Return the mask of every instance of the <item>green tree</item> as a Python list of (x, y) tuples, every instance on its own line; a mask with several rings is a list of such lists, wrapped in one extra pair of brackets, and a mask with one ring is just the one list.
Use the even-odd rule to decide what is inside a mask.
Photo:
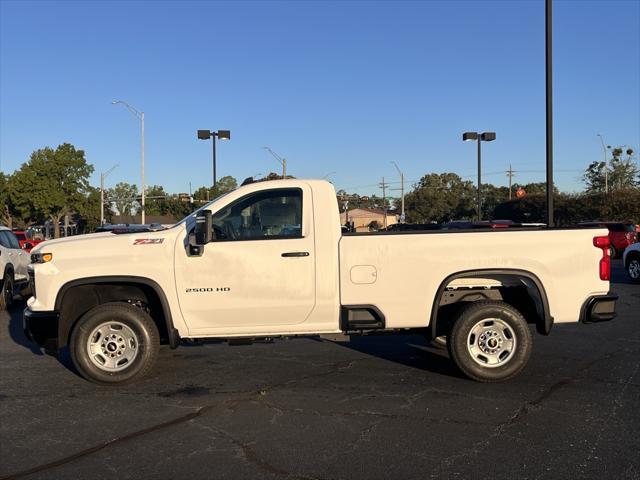
[(471, 181), (464, 181), (455, 173), (432, 173), (424, 176), (420, 179), (419, 183), (414, 186), (414, 190), (405, 195), (405, 211), (408, 223), (428, 223), (433, 221), (442, 222), (454, 219), (466, 219), (473, 218), (475, 210), (475, 190)]
[[(193, 210), (191, 202), (185, 200), (178, 195), (166, 193), (161, 185), (153, 185), (147, 189), (146, 194), (147, 198), (145, 207), (147, 215), (162, 216), (171, 216), (177, 219), (183, 218)], [(206, 187), (202, 187), (197, 192), (201, 190), (200, 195), (206, 195)]]
[[(634, 151), (630, 148), (624, 149), (621, 147), (612, 148), (612, 158), (606, 162), (591, 162), (583, 175), (583, 182), (585, 183), (587, 192), (591, 193), (604, 192), (607, 187), (609, 191), (618, 190), (622, 190), (637, 187), (640, 183), (640, 171), (634, 160)], [(622, 158), (625, 153), (627, 158)]]
[[(196, 205), (208, 201), (212, 200), (217, 197), (233, 190), (237, 188), (237, 182), (235, 178), (231, 176), (224, 176), (218, 180), (215, 188), (209, 188), (204, 186), (200, 187), (194, 192), (192, 196)], [(258, 180), (259, 181), (266, 180), (266, 178)]]
[(108, 197), (109, 201), (114, 203), (116, 209), (120, 215), (134, 215), (138, 212), (139, 204), (137, 199), (138, 195), (138, 191), (137, 186), (126, 182), (118, 182), (113, 189), (108, 189), (105, 196)]
[[(101, 213), (100, 215), (101, 200), (100, 189), (95, 187), (89, 187), (87, 194), (81, 206), (79, 206), (77, 214), (74, 219), (77, 223), (79, 232), (84, 233), (92, 232), (100, 225)], [(111, 223), (114, 213), (110, 203), (105, 201), (104, 210), (104, 218), (107, 223)]]
[(583, 182), (585, 183), (587, 192), (605, 192), (605, 173), (606, 163), (595, 161), (589, 164), (583, 175)]
[(155, 216), (166, 215), (168, 210), (167, 203), (168, 196), (163, 187), (159, 185), (153, 185), (146, 188), (145, 195), (146, 195), (145, 202), (145, 214)]
[(494, 211), (497, 205), (507, 200), (508, 200), (509, 191), (508, 187), (500, 186), (502, 187), (497, 187), (492, 184), (482, 184), (481, 195), (482, 218), (486, 220), (495, 218)]
[(236, 189), (238, 185), (236, 179), (231, 176), (224, 176), (218, 180), (214, 189), (213, 190), (213, 198), (217, 197), (224, 194)]
[(0, 172), (0, 223), (12, 229), (14, 221), (18, 214), (12, 200), (9, 189), (12, 184), (12, 176)]
[(628, 147), (625, 152), (628, 158), (623, 159), (623, 147), (617, 147), (612, 150), (612, 158), (610, 162), (609, 185), (611, 190), (622, 190), (637, 187), (640, 183), (640, 170), (633, 160), (634, 150)]
[(49, 147), (33, 151), (29, 161), (23, 164), (19, 170), (14, 173), (12, 181), (11, 196), (14, 203), (25, 219), (32, 219), (45, 218), (50, 219), (54, 227), (54, 235), (57, 239), (60, 233), (58, 227), (61, 217), (76, 212), (82, 208), (86, 195), (89, 190), (89, 177), (93, 171), (93, 166), (86, 162), (84, 150), (77, 150), (73, 145), (66, 143), (58, 146), (55, 151)]

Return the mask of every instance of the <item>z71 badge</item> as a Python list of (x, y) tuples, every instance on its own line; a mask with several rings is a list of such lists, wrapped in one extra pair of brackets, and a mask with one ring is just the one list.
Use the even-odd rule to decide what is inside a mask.
[(158, 238), (150, 239), (146, 238), (148, 239), (135, 239), (133, 243), (133, 245), (144, 245), (155, 244), (159, 244), (163, 243), (164, 239), (165, 238)]

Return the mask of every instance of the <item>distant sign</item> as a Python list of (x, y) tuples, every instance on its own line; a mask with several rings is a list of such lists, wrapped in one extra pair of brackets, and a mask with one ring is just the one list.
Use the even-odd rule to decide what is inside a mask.
[(516, 191), (516, 197), (518, 198), (522, 198), (526, 195), (526, 191), (522, 188), (518, 188)]

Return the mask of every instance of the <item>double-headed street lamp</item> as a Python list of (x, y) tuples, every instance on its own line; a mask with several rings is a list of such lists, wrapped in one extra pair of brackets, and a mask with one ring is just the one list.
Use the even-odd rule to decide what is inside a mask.
[(231, 136), (230, 134), (230, 130), (221, 130), (217, 131), (201, 130), (197, 130), (197, 138), (203, 140), (208, 140), (210, 137), (212, 140), (212, 154), (213, 176), (213, 182), (212, 189), (215, 189), (217, 181), (216, 172), (216, 137), (222, 140), (230, 140)]
[(481, 141), (492, 141), (496, 139), (496, 132), (490, 132), (478, 133), (476, 132), (465, 132), (463, 135), (463, 141), (470, 141), (477, 140), (477, 173), (478, 177), (477, 184), (477, 207), (478, 221), (482, 221), (481, 214)]
[(124, 105), (129, 111), (131, 113), (139, 119), (141, 123), (141, 196), (142, 194), (141, 203), (141, 223), (145, 225), (145, 191), (144, 168), (145, 151), (144, 140), (144, 112), (139, 111), (130, 105), (126, 102), (121, 100), (113, 100), (112, 103), (113, 105), (120, 104)]

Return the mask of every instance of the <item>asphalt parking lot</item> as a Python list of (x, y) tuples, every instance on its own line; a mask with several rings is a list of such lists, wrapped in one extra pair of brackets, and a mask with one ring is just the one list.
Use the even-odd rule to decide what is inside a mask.
[(146, 478), (233, 479), (283, 478), (302, 479), (507, 478), (529, 479), (594, 478), (640, 479), (640, 286), (629, 283), (619, 261), (614, 262), (612, 289), (620, 294), (617, 319), (605, 324), (556, 326), (550, 337), (535, 336), (533, 356), (521, 376), (505, 384), (484, 385), (463, 379), (450, 364), (444, 351), (427, 346), (419, 336), (387, 336), (355, 338), (349, 343), (305, 338), (231, 347), (224, 343), (210, 343), (163, 350), (153, 374), (138, 384), (115, 388), (97, 387), (78, 377), (65, 354), (59, 359), (43, 355), (23, 338), (20, 307), (0, 314), (0, 478), (44, 478), (141, 479)]

